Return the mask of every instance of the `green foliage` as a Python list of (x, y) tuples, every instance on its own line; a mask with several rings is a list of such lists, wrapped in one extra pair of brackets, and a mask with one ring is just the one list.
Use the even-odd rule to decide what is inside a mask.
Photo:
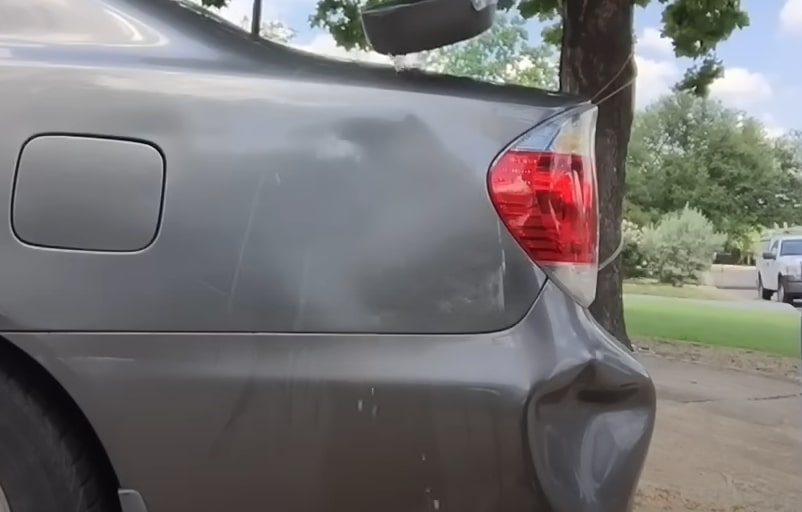
[(802, 179), (802, 131), (798, 130), (794, 130), (778, 138), (774, 142), (774, 149), (777, 162), (781, 169), (789, 175), (798, 179)]
[(643, 228), (634, 222), (625, 219), (622, 224), (622, 236), (623, 242), (622, 253), (622, 271), (625, 278), (633, 278), (644, 277), (648, 275), (648, 263), (646, 257), (641, 250), (641, 246), (643, 235)]
[(315, 12), (308, 17), (311, 26), (325, 29), (330, 33), (339, 46), (349, 50), (354, 49), (366, 50), (370, 49), (360, 18), (360, 12), (362, 8), (378, 4), (382, 0), (318, 0)]
[(722, 252), (716, 257), (716, 263), (729, 264), (738, 264), (753, 265), (760, 243), (762, 232), (761, 228), (753, 228), (752, 230), (740, 232), (732, 235), (729, 235)]
[(713, 222), (716, 229), (729, 235), (731, 246), (740, 247), (747, 245), (750, 236), (756, 228), (784, 222), (802, 224), (802, 157), (794, 152), (793, 138), (774, 141), (767, 136), (761, 124), (736, 110), (726, 108), (719, 102), (681, 93), (664, 98), (638, 115), (634, 125), (627, 166), (627, 217), (640, 222), (656, 221), (663, 214), (680, 209), (687, 203), (698, 209)]
[(728, 38), (734, 30), (748, 26), (749, 20), (747, 13), (741, 9), (740, 0), (675, 0), (666, 6), (662, 15), (664, 36), (672, 40), (676, 57), (701, 58), (701, 63), (688, 69), (683, 78), (676, 86), (677, 90), (689, 91), (697, 95), (704, 96), (708, 93), (709, 85), (716, 79), (723, 75), (723, 65), (714, 52), (719, 42)]
[(717, 79), (723, 76), (723, 63), (713, 55), (709, 55), (703, 59), (701, 63), (686, 70), (682, 79), (674, 87), (674, 91), (688, 91), (697, 96), (704, 97), (708, 95), (710, 85)]
[(699, 283), (703, 272), (709, 269), (716, 251), (721, 248), (726, 239), (725, 235), (716, 232), (714, 226), (700, 211), (687, 206), (681, 210), (665, 215), (657, 225), (650, 226), (643, 230), (640, 248), (648, 263), (650, 274), (661, 282), (679, 286), (688, 283)]
[(769, 228), (765, 228), (761, 233), (761, 238), (764, 239), (775, 236), (784, 235), (802, 235), (802, 226), (790, 226), (786, 224), (781, 226), (780, 225), (776, 225)]
[(552, 48), (545, 45), (533, 45), (529, 43), (527, 31), (525, 27), (526, 20), (517, 15), (499, 14), (493, 27), (483, 34), (473, 39), (429, 52), (424, 56), (426, 66), (447, 74), (470, 77), (485, 81), (507, 83), (536, 87), (556, 89), (558, 84), (557, 75), (557, 62)]

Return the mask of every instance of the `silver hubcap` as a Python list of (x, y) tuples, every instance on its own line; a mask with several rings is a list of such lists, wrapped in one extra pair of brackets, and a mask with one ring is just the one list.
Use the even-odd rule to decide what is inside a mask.
[(11, 512), (10, 506), (7, 500), (3, 490), (2, 485), (0, 485), (0, 512)]
[(778, 301), (780, 302), (784, 302), (784, 288), (782, 284), (781, 283), (778, 287), (777, 296)]

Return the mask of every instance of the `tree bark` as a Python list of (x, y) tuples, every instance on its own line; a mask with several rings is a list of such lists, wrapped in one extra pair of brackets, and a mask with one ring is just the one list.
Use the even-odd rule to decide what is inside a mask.
[[(634, 84), (626, 85), (635, 75), (633, 52), (633, 11), (632, 0), (565, 0), (563, 6), (563, 36), (560, 67), (560, 82), (562, 91), (594, 98), (594, 102), (599, 100), (596, 136), (596, 158), (598, 182), (600, 225), (599, 258), (601, 263), (615, 252), (620, 244), (623, 200), (625, 188), (625, 166), (634, 112)], [(596, 298), (589, 310), (602, 326), (631, 349), (631, 343), (626, 332), (623, 311), (621, 262), (620, 255), (599, 273)]]
[(252, 10), (251, 25), (251, 35), (255, 38), (259, 38), (261, 34), (262, 2), (262, 0), (253, 0)]

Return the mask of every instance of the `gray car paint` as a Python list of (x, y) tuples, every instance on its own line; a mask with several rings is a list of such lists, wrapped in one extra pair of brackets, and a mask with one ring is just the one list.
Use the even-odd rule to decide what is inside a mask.
[[(532, 263), (503, 228), (486, 194), (486, 173), (495, 156), (516, 137), (553, 114), (582, 103), (581, 98), (330, 60), (250, 38), (186, 7), (162, 0), (4, 0), (0, 6), (0, 124), (0, 189), (6, 191), (5, 230), (0, 230), (0, 331), (46, 368), (75, 400), (97, 433), (118, 477), (128, 511), (138, 508), (140, 495), (149, 512), (197, 512), (229, 510), (340, 511), (621, 511), (629, 509), (654, 426), (654, 386), (640, 364)], [(79, 249), (44, 248), (21, 241), (14, 233), (11, 211), (20, 152), (26, 141), (41, 134), (85, 135), (143, 141), (159, 149), (166, 161), (162, 220), (158, 235), (146, 249), (130, 253), (105, 252), (82, 230)], [(131, 230), (143, 220), (110, 215), (97, 233)], [(54, 193), (81, 195), (69, 187), (92, 186), (79, 180)], [(59, 172), (56, 154), (48, 165)]]

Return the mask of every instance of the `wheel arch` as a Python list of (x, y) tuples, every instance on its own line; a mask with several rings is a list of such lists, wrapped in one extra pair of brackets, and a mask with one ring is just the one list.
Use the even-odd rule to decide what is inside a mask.
[(51, 372), (35, 357), (14, 343), (6, 337), (0, 334), (0, 367), (15, 373), (21, 373), (32, 382), (35, 387), (57, 407), (58, 416), (74, 427), (93, 464), (101, 474), (99, 476), (117, 492), (120, 488), (119, 479), (106, 450), (100, 438), (85, 413), (72, 396)]

